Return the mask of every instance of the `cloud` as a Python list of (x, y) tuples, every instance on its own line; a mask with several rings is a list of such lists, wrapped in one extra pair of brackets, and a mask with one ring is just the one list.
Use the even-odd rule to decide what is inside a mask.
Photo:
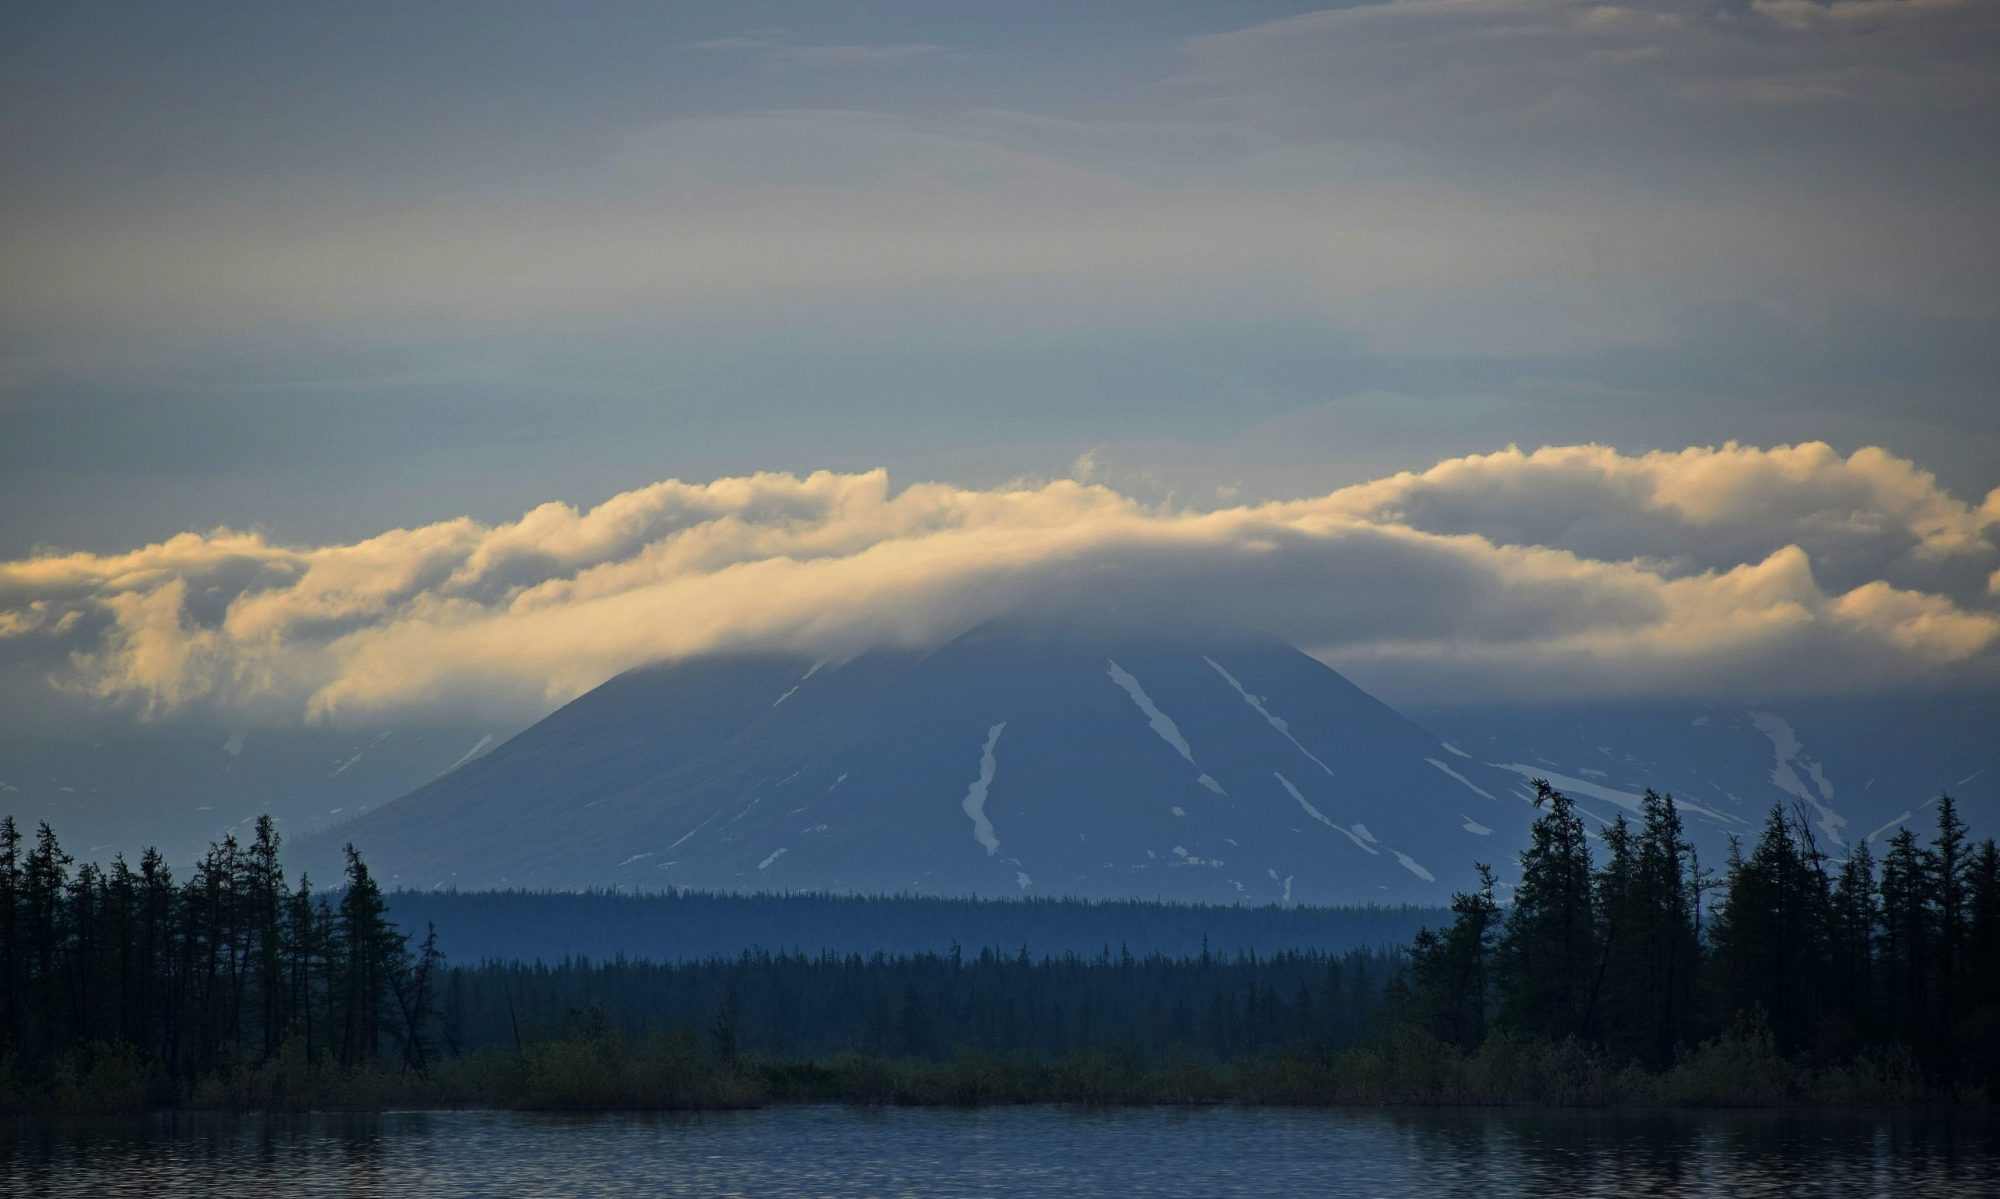
[(1627, 456), (1603, 446), (1548, 447), (1529, 453), (1517, 449), (1450, 460), (1422, 473), (1405, 473), (1344, 491), (1356, 514), (1372, 520), (1406, 523), (1428, 531), (1473, 533), (1497, 543), (1547, 545), (1592, 558), (1638, 558), (1667, 576), (1728, 569), (1796, 545), (1805, 551), (1820, 582), (1844, 590), (1880, 578), (1944, 592), (1963, 602), (1977, 599), (1999, 512), (1993, 499), (1976, 509), (1948, 495), (1930, 473), (1885, 450), (1868, 446), (1844, 457), (1823, 442), (1767, 449), (1736, 445)]
[(944, 47), (929, 43), (832, 44), (801, 44), (789, 42), (779, 36), (761, 35), (714, 38), (685, 43), (682, 48), (691, 50), (750, 53), (766, 68), (802, 67), (865, 68), (892, 65), (903, 61), (944, 53)]
[[(1790, 0), (1699, 6), (1644, 0), (1392, 0), (1327, 9), (1191, 40), (1178, 90), (1191, 106), (1262, 136), (1264, 170), (1371, 182), (1413, 207), (1387, 226), (1363, 208), (1346, 233), (1360, 245), (1401, 246), (1416, 271), (1408, 284), (1384, 287), (1386, 303), (1343, 303), (1341, 243), (1302, 239), (1302, 269), (1325, 263), (1338, 322), (1393, 351), (1519, 353), (1524, 345), (1558, 353), (1618, 344), (1665, 344), (1685, 335), (1694, 311), (1745, 303), (1809, 332), (1826, 312), (1851, 304), (1991, 322), (1996, 312), (1984, 228), (1993, 221), (1994, 180), (1984, 132), (2000, 117), (2000, 7), (1943, 0)], [(1432, 272), (1473, 290), (1454, 295)], [(1954, 262), (1969, 251), (1983, 266)]]
[(894, 64), (911, 59), (943, 53), (944, 47), (927, 43), (896, 43), (872, 45), (807, 45), (783, 47), (776, 52), (775, 61), (791, 65), (805, 66), (862, 68)]
[[(94, 364), (107, 330), (421, 321), (523, 327), (585, 314), (656, 330), (662, 321), (732, 320), (790, 331), (835, 323), (976, 337), (998, 328), (1069, 337), (1076, 329), (1278, 319), (1343, 331), (1388, 354), (1528, 357), (1675, 344), (1701, 312), (1744, 309), (1812, 332), (1830, 313), (1883, 310), (1986, 324), (1996, 319), (1993, 179), (1986, 141), (2000, 105), (1995, 6), (1865, 0), (1745, 7), (1554, 0), (1395, 0), (1316, 13), (1189, 40), (1138, 89), (1086, 79), (1019, 100), (1070, 112), (965, 108), (965, 90), (913, 90), (900, 110), (842, 111), (787, 69), (734, 111), (671, 109), (560, 130), (546, 146), (510, 129), (504, 156), (454, 176), (466, 150), (442, 146), (426, 187), (378, 192), (366, 177), (296, 183), (282, 204), (207, 179), (125, 201), (0, 210), (0, 254), (11, 264), (0, 313), (26, 330), (76, 329)], [(761, 63), (864, 67), (941, 57), (930, 43), (807, 44), (763, 31), (686, 45)]]
[(187, 610), (188, 582), (178, 576), (148, 590), (113, 592), (98, 601), (114, 620), (98, 651), (75, 653), (69, 685), (97, 698), (137, 696), (148, 714), (177, 709), (216, 690), (219, 675), (232, 664), (221, 630), (191, 626)]
[(1968, 8), (1965, 0), (1793, 0), (1752, 0), (1751, 11), (1774, 24), (1796, 30), (1804, 30), (1844, 26), (1852, 28), (1873, 27), (1879, 29), (1892, 22), (1918, 20), (1928, 16)]
[(50, 649), (54, 687), (156, 713), (204, 705), (283, 719), (357, 719), (405, 708), (542, 710), (638, 663), (728, 649), (769, 648), (840, 658), (879, 645), (931, 645), (984, 620), (1018, 614), (1169, 627), (1231, 625), (1282, 635), (1397, 696), (1838, 691), (1920, 683), (1982, 685), (2000, 682), (2000, 606), (1989, 582), (2000, 562), (2000, 490), (1976, 508), (1949, 495), (1911, 462), (1873, 448), (1843, 456), (1821, 443), (1765, 449), (1734, 445), (1635, 455), (1584, 445), (1468, 456), (1307, 499), (1200, 510), (1142, 503), (1105, 485), (1067, 479), (980, 490), (926, 482), (895, 491), (885, 472), (751, 475), (699, 484), (667, 480), (582, 509), (547, 503), (504, 525), (458, 519), (333, 546), (281, 546), (256, 533), (186, 534), (121, 555), (47, 553), (0, 564), (0, 634)]
[[(1321, 136), (1383, 128), (1407, 144), (1473, 149), (1473, 142), (1498, 137), (1485, 153), (1509, 153), (1581, 139), (1641, 138), (1660, 150), (1724, 149), (1735, 155), (1796, 149), (1761, 145), (1758, 136), (1775, 128), (1803, 129), (1833, 113), (1878, 117), (1933, 109), (1936, 116), (1988, 109), (2000, 88), (1985, 68), (2000, 21), (1990, 5), (1939, 0), (1757, 0), (1750, 5), (1693, 6), (1650, 0), (1614, 4), (1585, 0), (1390, 0), (1305, 14), (1195, 39), (1186, 48), (1186, 86), (1219, 98), (1257, 97), (1301, 133)], [(1848, 125), (1838, 128), (1850, 148), (1877, 147), (1891, 128)], [(1742, 122), (1692, 123), (1721, 104), (1733, 107)]]
[(740, 51), (769, 49), (782, 44), (773, 38), (760, 36), (731, 36), (718, 38), (703, 39), (685, 43), (682, 48), (703, 51)]

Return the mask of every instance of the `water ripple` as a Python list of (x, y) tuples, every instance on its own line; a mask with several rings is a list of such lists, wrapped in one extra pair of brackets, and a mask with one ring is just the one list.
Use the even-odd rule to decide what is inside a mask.
[(767, 1199), (911, 1196), (1462, 1196), (1501, 1199), (1552, 1196), (1930, 1196), (1939, 1199), (2000, 1194), (2000, 1130), (1987, 1118), (1719, 1113), (1688, 1114), (1312, 1111), (1231, 1108), (1088, 1111), (1043, 1107), (959, 1111), (793, 1107), (738, 1114), (562, 1116), (499, 1112), (421, 1112), (283, 1117), (161, 1116), (125, 1121), (0, 1123), (0, 1194), (123, 1199), (128, 1196), (373, 1197), (745, 1196)]

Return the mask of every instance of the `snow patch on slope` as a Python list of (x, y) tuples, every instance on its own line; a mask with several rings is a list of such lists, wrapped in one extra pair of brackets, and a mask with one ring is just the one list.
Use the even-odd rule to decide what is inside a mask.
[[(1190, 745), (1173, 720), (1159, 709), (1137, 679), (1113, 660), (1107, 659), (1109, 677), (1128, 694), (1146, 717), (1150, 726), (1157, 735), (1200, 772), (1200, 768), (1195, 759)], [(1227, 794), (1219, 783), (1206, 773), (1201, 771), (1198, 778), (1199, 783), (1218, 795)]]
[(1872, 842), (1891, 829), (1903, 825), (1915, 817), (1918, 812), (1930, 807), (1937, 803), (1937, 798), (1933, 797), (1919, 804), (1915, 808), (1906, 811), (1868, 834), (1865, 841)]
[(997, 770), (996, 746), (1007, 724), (1003, 721), (990, 727), (982, 749), (978, 776), (970, 785), (960, 805), (973, 824), (972, 835), (989, 857), (997, 855), (1000, 845), (991, 823), (984, 811), (986, 796)]
[(1351, 826), (1353, 834), (1364, 840), (1371, 846), (1380, 846), (1385, 849), (1407, 870), (1426, 882), (1436, 882), (1435, 876), (1420, 863), (1408, 855), (1391, 847), (1382, 844), (1365, 824), (1358, 822)]
[(438, 778), (447, 774), (470, 761), (482, 753), (494, 743), (494, 735), (489, 733), (484, 735), (468, 750), (450, 765), (440, 772)]
[[(1643, 797), (1587, 780), (1560, 774), (1541, 767), (1520, 763), (1494, 763), (1494, 767), (1519, 774), (1528, 779), (1541, 778), (1570, 796), (1583, 795), (1609, 802), (1635, 813), (1643, 811)], [(1679, 809), (1700, 814), (1715, 820), (1732, 824), (1743, 824), (1739, 818), (1676, 796), (1675, 801)], [(1522, 796), (1532, 802), (1532, 796), (1523, 791)]]
[[(1359, 848), (1372, 855), (1379, 855), (1379, 851), (1355, 832), (1331, 820), (1305, 797), (1295, 785), (1281, 773), (1273, 772), (1275, 777), (1281, 785), (1310, 817), (1346, 837)], [(1365, 826), (1356, 825), (1364, 832)]]
[[(1751, 712), (1752, 724), (1770, 740), (1774, 754), (1774, 764), (1770, 777), (1774, 785), (1811, 806), (1816, 812), (1820, 829), (1834, 844), (1846, 844), (1840, 831), (1849, 821), (1831, 807), (1833, 787), (1826, 779), (1820, 763), (1803, 757), (1803, 745), (1792, 726), (1783, 718), (1770, 712)], [(1808, 788), (1795, 769), (1795, 765), (1805, 767), (1816, 789)]]
[(800, 676), (798, 681), (775, 700), (771, 706), (775, 707), (782, 704), (800, 689), (800, 685), (811, 678), (825, 665), (827, 660), (823, 659), (814, 663), (804, 675)]
[(390, 736), (390, 731), (385, 731), (376, 737), (366, 745), (356, 750), (352, 756), (340, 763), (330, 772), (329, 777), (337, 777), (360, 761), (367, 751), (378, 746)]
[(1334, 774), (1325, 762), (1304, 747), (1290, 731), (1288, 722), (1270, 712), (1264, 705), (1261, 699), (1249, 693), (1233, 675), (1213, 659), (1204, 656), (1204, 660), (1274, 729), (1286, 738), (1302, 754), (1330, 776)]
[(715, 819), (721, 813), (719, 808), (691, 828), (667, 847), (669, 852), (690, 840), (702, 829)]
[(1437, 882), (1434, 874), (1407, 854), (1391, 849), (1391, 853), (1403, 867), (1427, 883)]
[(1915, 814), (1914, 810), (1906, 810), (1905, 812), (1867, 834), (1865, 840), (1872, 843), (1884, 833), (1910, 820)]
[(1445, 762), (1432, 758), (1424, 759), (1434, 767), (1476, 793), (1490, 800), (1497, 799), (1491, 793), (1475, 784)]

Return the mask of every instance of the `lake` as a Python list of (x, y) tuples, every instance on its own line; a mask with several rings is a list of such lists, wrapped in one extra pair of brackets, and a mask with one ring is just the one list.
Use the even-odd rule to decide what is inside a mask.
[(2000, 1194), (2000, 1137), (1989, 1118), (1753, 1113), (1400, 1112), (1237, 1108), (1077, 1110), (1050, 1107), (880, 1110), (827, 1106), (726, 1113), (554, 1115), (483, 1111), (291, 1116), (161, 1115), (122, 1121), (0, 1121), (0, 1193), (9, 1196), (469, 1196), (1281, 1196), (1647, 1196), (1988, 1196)]

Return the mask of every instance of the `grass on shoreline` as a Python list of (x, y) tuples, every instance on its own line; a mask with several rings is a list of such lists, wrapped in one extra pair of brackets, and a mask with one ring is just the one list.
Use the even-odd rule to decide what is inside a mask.
[(1838, 1065), (1807, 1067), (1780, 1057), (1766, 1032), (1750, 1028), (1704, 1044), (1661, 1073), (1615, 1066), (1576, 1042), (1549, 1044), (1496, 1035), (1470, 1055), (1416, 1034), (1394, 1034), (1343, 1052), (1308, 1048), (1222, 1061), (1187, 1058), (1147, 1064), (1117, 1050), (1088, 1051), (1049, 1061), (966, 1052), (942, 1061), (852, 1053), (807, 1060), (747, 1056), (726, 1061), (690, 1033), (663, 1033), (637, 1039), (609, 1033), (528, 1044), (519, 1051), (491, 1049), (441, 1061), (424, 1074), (372, 1065), (348, 1068), (308, 1059), (296, 1045), (263, 1064), (179, 1086), (126, 1047), (104, 1046), (59, 1060), (39, 1077), (25, 1076), (11, 1060), (0, 1059), (0, 1112), (30, 1114), (106, 1114), (168, 1109), (208, 1111), (369, 1111), (393, 1108), (488, 1108), (555, 1111), (739, 1109), (792, 1102), (946, 1107), (1054, 1103), (1082, 1105), (1470, 1106), (1734, 1108), (1979, 1107), (1984, 1098), (1934, 1089), (1907, 1054), (1872, 1055)]

